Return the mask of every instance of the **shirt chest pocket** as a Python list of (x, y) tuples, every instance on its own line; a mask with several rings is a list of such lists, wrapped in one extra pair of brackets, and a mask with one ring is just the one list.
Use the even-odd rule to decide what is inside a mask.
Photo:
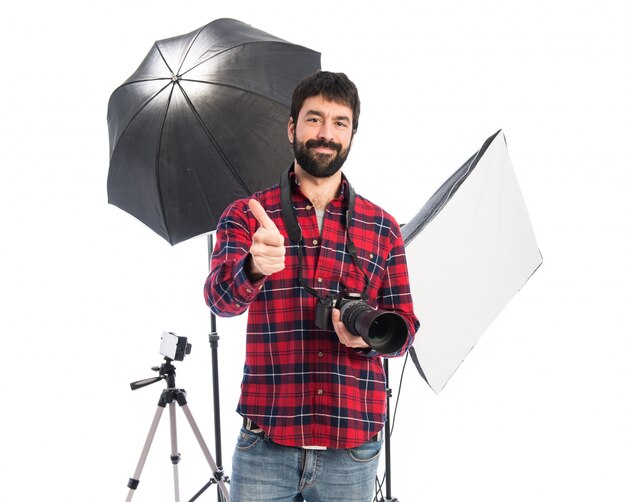
[(366, 263), (360, 263), (360, 268), (351, 262), (350, 265), (340, 277), (339, 292), (345, 291), (353, 293), (363, 293), (366, 288), (371, 292), (372, 280), (373, 278)]
[(356, 292), (362, 292), (367, 285), (367, 291), (370, 296), (376, 297), (377, 292), (381, 285), (381, 281), (385, 270), (385, 256), (368, 251), (361, 251), (359, 254), (359, 267), (352, 264), (347, 273), (348, 281), (353, 284)]

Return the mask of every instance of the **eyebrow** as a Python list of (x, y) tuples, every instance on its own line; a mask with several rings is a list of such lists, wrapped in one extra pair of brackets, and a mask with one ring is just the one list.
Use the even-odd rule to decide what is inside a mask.
[[(305, 114), (305, 116), (312, 116), (310, 115), (317, 116), (323, 118), (324, 118), (324, 114), (322, 112), (315, 110), (308, 110)], [(332, 116), (333, 120), (339, 120), (351, 123), (351, 120), (349, 116), (345, 116), (341, 115), (343, 116)]]

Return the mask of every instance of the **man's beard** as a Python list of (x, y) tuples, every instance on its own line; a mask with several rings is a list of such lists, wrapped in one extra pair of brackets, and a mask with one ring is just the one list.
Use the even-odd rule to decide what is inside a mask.
[[(293, 149), (296, 161), (302, 168), (306, 172), (312, 176), (320, 178), (330, 177), (336, 173), (343, 165), (347, 158), (350, 149), (350, 145), (342, 150), (341, 144), (321, 139), (317, 140), (311, 139), (305, 143), (299, 142), (294, 135)], [(322, 147), (334, 149), (337, 153), (335, 155), (312, 152), (311, 148)]]

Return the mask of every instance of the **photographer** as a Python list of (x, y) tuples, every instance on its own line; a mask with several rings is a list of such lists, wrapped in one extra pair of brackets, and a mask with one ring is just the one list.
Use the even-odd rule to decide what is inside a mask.
[[(372, 499), (386, 413), (386, 387), (380, 352), (363, 333), (357, 334), (336, 301), (345, 292), (358, 295), (347, 310), (388, 311), (401, 321), (403, 334), (397, 348), (384, 356), (400, 356), (409, 348), (419, 324), (413, 312), (403, 240), (398, 224), (387, 212), (353, 192), (341, 170), (358, 127), (360, 104), (356, 86), (343, 73), (319, 72), (303, 80), (294, 91), (287, 131), (296, 160), (281, 183), (227, 207), (218, 224), (210, 274), (205, 285), (205, 299), (212, 310), (219, 316), (236, 316), (249, 309), (245, 365), (238, 411), (245, 419), (233, 458), (230, 499), (234, 502), (301, 500), (312, 502), (364, 502)], [(294, 227), (299, 227), (299, 236), (293, 239)], [(292, 213), (295, 225), (288, 224)]]

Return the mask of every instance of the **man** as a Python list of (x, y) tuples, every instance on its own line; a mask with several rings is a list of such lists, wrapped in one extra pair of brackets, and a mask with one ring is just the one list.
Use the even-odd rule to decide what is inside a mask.
[[(399, 356), (409, 348), (419, 324), (413, 312), (402, 238), (398, 224), (388, 213), (352, 191), (341, 170), (358, 127), (360, 103), (355, 85), (343, 73), (319, 72), (302, 81), (294, 91), (287, 133), (294, 150), (295, 162), (281, 183), (230, 205), (218, 223), (211, 272), (205, 285), (205, 301), (218, 316), (235, 316), (249, 309), (245, 366), (238, 411), (245, 419), (233, 458), (231, 482), (232, 502), (302, 501), (313, 502), (364, 502), (372, 499), (386, 413), (385, 377), (379, 353), (372, 349), (362, 337), (348, 331), (337, 308), (328, 311), (327, 325), (315, 317), (321, 303), (344, 292), (361, 294), (370, 307), (390, 311), (405, 320), (407, 337), (401, 348), (388, 356)], [(297, 224), (291, 225), (292, 239), (285, 224), (291, 214)], [(293, 238), (294, 227), (301, 233)]]

